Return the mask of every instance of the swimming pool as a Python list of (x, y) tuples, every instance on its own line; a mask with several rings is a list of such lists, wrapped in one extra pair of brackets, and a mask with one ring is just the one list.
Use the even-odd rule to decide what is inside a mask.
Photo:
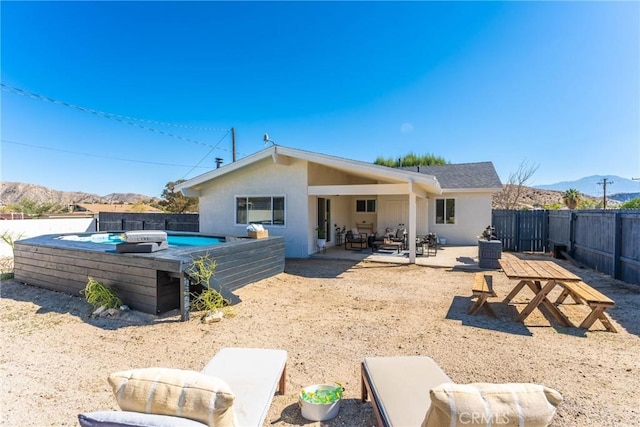
[[(203, 235), (183, 234), (167, 234), (167, 241), (170, 246), (206, 246), (220, 244), (226, 241), (226, 237), (216, 237)], [(114, 245), (126, 242), (123, 233), (93, 233), (86, 235), (87, 234), (79, 235), (78, 234), (64, 235), (57, 238), (61, 240), (85, 242), (108, 244)]]
[(118, 253), (115, 246), (122, 241), (118, 236), (123, 232), (95, 233), (82, 233), (45, 235), (16, 241), (14, 245), (14, 274), (15, 280), (36, 286), (77, 296), (86, 285), (89, 275), (116, 290), (123, 302), (133, 309), (152, 314), (161, 314), (179, 308), (183, 320), (188, 320), (190, 291), (188, 278), (185, 274), (195, 259), (207, 255), (216, 262), (215, 273), (209, 284), (227, 293), (226, 298), (235, 297), (231, 292), (245, 285), (284, 272), (285, 238), (277, 236), (261, 239), (250, 239), (245, 236), (220, 236), (192, 233), (167, 231), (168, 248), (150, 253)]

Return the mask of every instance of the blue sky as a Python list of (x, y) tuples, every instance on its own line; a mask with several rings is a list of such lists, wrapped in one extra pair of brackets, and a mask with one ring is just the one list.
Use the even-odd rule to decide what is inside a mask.
[(504, 183), (523, 160), (540, 166), (530, 184), (547, 184), (596, 174), (640, 177), (640, 2), (32, 2), (1, 2), (1, 181), (29, 182), (60, 190), (96, 193), (129, 192), (159, 197), (167, 182), (194, 177), (215, 167), (215, 157), (232, 162), (230, 128), (235, 127), (238, 159), (263, 149), (265, 131), (278, 144), (372, 163), (377, 156), (398, 157), (410, 153), (439, 155), (453, 163), (492, 161)]

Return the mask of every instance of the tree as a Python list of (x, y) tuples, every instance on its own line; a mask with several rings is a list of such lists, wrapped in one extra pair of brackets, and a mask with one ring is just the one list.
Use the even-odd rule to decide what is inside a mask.
[(640, 196), (636, 198), (632, 199), (622, 204), (621, 207), (623, 209), (640, 209)]
[(38, 218), (43, 216), (44, 214), (62, 212), (64, 207), (48, 202), (40, 203), (32, 199), (24, 198), (16, 203), (11, 203), (7, 205), (6, 210), (9, 212), (20, 212), (30, 216)]
[(539, 165), (523, 160), (520, 164), (517, 170), (509, 175), (508, 182), (504, 185), (502, 190), (494, 196), (495, 203), (497, 208), (511, 210), (518, 208), (518, 204), (523, 192), (523, 188), (538, 169)]
[(386, 158), (379, 156), (375, 159), (374, 164), (397, 168), (399, 167), (416, 166), (443, 165), (450, 163), (442, 157), (431, 154), (418, 155), (412, 152), (411, 152), (401, 158), (392, 158), (390, 157)]
[(142, 199), (137, 199), (132, 205), (130, 209), (130, 212), (142, 213), (147, 211), (147, 207), (144, 200)]
[(158, 203), (165, 212), (175, 213), (196, 212), (198, 211), (198, 197), (186, 197), (180, 192), (175, 192), (175, 187), (186, 180), (179, 180), (174, 182), (168, 182), (162, 193), (163, 200)]
[(573, 188), (571, 188), (563, 193), (562, 199), (566, 206), (570, 209), (575, 209), (578, 205), (582, 198), (582, 196), (579, 191)]

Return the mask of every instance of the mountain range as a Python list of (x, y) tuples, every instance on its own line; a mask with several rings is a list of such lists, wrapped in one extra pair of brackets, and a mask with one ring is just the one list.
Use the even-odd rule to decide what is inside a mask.
[(50, 203), (65, 206), (74, 203), (134, 203), (142, 199), (146, 203), (150, 201), (159, 201), (159, 198), (133, 193), (111, 193), (104, 196), (82, 192), (70, 192), (54, 190), (43, 186), (32, 184), (16, 182), (0, 182), (0, 206), (17, 203), (23, 200), (28, 200), (40, 203)]
[[(66, 206), (73, 203), (134, 203), (141, 200), (145, 203), (160, 202), (159, 198), (133, 193), (113, 193), (103, 196), (82, 192), (68, 192), (55, 190), (39, 185), (15, 182), (0, 182), (0, 206), (18, 203), (23, 200), (28, 200), (43, 204), (44, 203)], [(557, 204), (563, 204), (562, 199), (563, 191), (557, 190), (548, 190), (525, 186), (522, 190), (521, 198), (518, 204), (518, 209), (530, 209)], [(612, 208), (621, 204), (616, 200), (625, 201), (627, 199), (616, 199), (608, 194), (608, 199)], [(596, 203), (601, 200), (601, 196), (587, 196), (586, 199)], [(501, 209), (496, 198), (494, 196), (494, 208)], [(624, 194), (620, 196), (630, 196), (630, 194)]]
[(613, 175), (595, 175), (586, 177), (573, 181), (565, 181), (547, 185), (536, 185), (535, 188), (547, 190), (564, 191), (568, 190), (572, 188), (583, 194), (601, 198), (604, 190), (603, 185), (605, 178), (607, 183), (607, 196), (613, 199), (622, 201), (629, 200), (634, 197), (620, 197), (619, 195), (627, 193), (640, 193), (640, 181), (636, 181), (629, 179)]

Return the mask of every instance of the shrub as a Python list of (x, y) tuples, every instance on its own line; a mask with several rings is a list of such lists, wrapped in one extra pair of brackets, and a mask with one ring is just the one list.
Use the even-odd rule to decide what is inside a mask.
[(193, 259), (190, 265), (185, 272), (191, 281), (200, 285), (204, 290), (198, 294), (191, 292), (191, 309), (195, 311), (206, 311), (212, 313), (222, 311), (226, 317), (232, 317), (234, 314), (229, 305), (229, 301), (225, 299), (217, 290), (211, 287), (210, 282), (215, 273), (216, 263), (207, 252), (205, 255)]
[(107, 309), (117, 309), (122, 306), (122, 302), (115, 292), (115, 291), (90, 276), (88, 282), (84, 289), (79, 292), (84, 295), (88, 303), (89, 303), (95, 308), (104, 307)]

